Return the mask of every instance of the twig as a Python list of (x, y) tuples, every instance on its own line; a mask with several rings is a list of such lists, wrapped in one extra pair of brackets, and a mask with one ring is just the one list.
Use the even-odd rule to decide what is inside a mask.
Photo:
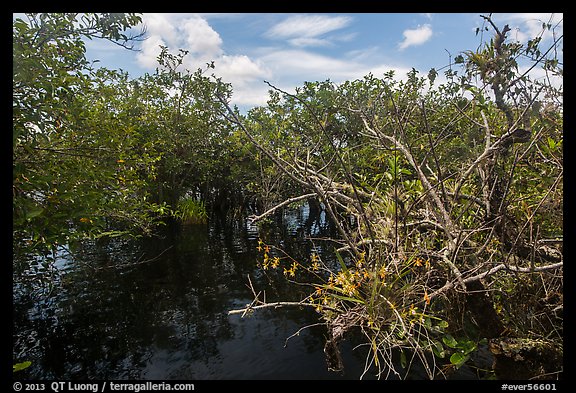
[[(228, 311), (228, 315), (238, 314), (242, 314), (244, 315), (247, 311), (251, 310), (255, 310), (265, 308), (273, 307), (275, 308), (288, 306), (307, 307), (311, 307), (315, 308), (320, 306), (319, 305), (310, 303), (298, 302), (285, 302), (281, 301), (279, 302), (267, 303), (255, 306), (248, 305), (242, 309), (237, 309)], [(341, 310), (331, 307), (323, 305), (320, 305), (321, 308), (337, 312), (341, 312)]]
[(132, 262), (134, 263), (122, 264), (108, 266), (94, 267), (92, 268), (95, 270), (100, 270), (112, 268), (122, 268), (134, 266), (146, 263), (152, 262), (157, 260), (165, 253), (172, 248), (174, 247), (172, 245), (164, 250), (159, 254), (155, 257), (142, 261)]
[[(365, 245), (366, 244), (370, 244), (381, 243), (386, 245), (387, 246), (391, 247), (394, 245), (387, 239), (364, 239), (354, 244), (357, 246)], [(345, 246), (341, 247), (336, 250), (338, 252), (346, 251), (352, 248), (349, 244)]]
[[(310, 193), (306, 194), (296, 197), (290, 198), (278, 204), (260, 215), (253, 215), (247, 218), (253, 223), (256, 222), (267, 216), (283, 206), (289, 205), (292, 203), (317, 196), (317, 193)], [(328, 193), (333, 193), (332, 191)]]
[(256, 299), (258, 298), (258, 296), (255, 291), (255, 290), (251, 281), (250, 274), (247, 274), (247, 276), (249, 283), (249, 290), (250, 288), (253, 294)]
[[(504, 269), (518, 273), (532, 273), (550, 270), (558, 269), (563, 267), (563, 262), (560, 262), (549, 265), (534, 267), (524, 268), (502, 264), (496, 266), (483, 273), (464, 279), (463, 281), (465, 284), (476, 281), (480, 280), (493, 274), (499, 271)], [(447, 282), (444, 286), (429, 295), (429, 299), (432, 299), (447, 291), (455, 286), (454, 282)]]
[(316, 323), (314, 324), (308, 325), (301, 328), (293, 334), (286, 338), (284, 348), (286, 348), (288, 344), (288, 340), (292, 338), (292, 337), (299, 336), (300, 332), (304, 330), (305, 329), (316, 326), (324, 326), (327, 324), (325, 323)]

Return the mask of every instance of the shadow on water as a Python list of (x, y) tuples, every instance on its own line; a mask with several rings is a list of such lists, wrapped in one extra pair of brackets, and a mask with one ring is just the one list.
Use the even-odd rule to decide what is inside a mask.
[[(342, 345), (346, 373), (338, 374), (327, 370), (323, 350), (325, 331), (324, 326), (313, 326), (292, 337), (301, 327), (318, 323), (317, 315), (310, 309), (285, 308), (277, 310), (261, 310), (246, 318), (226, 314), (229, 310), (243, 307), (252, 301), (253, 294), (246, 284), (249, 274), (257, 290), (266, 290), (268, 301), (298, 296), (284, 280), (274, 281), (257, 267), (259, 230), (244, 219), (233, 220), (214, 215), (207, 224), (167, 229), (161, 238), (84, 244), (58, 260), (56, 264), (60, 272), (49, 293), (29, 289), (16, 283), (14, 287), (14, 337), (13, 357), (15, 361), (32, 360), (32, 366), (14, 377), (30, 379), (182, 379), (358, 379), (364, 368), (364, 354), (347, 341)], [(278, 213), (274, 224), (268, 226), (267, 236), (289, 251), (309, 255), (312, 247), (306, 236), (321, 237), (332, 231), (325, 217), (306, 206)]]

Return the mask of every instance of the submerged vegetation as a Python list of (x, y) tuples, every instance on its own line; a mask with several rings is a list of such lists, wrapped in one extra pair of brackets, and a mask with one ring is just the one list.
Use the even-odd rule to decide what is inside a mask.
[[(13, 29), (13, 247), (16, 275), (30, 267), (30, 256), (43, 255), (47, 260), (58, 247), (72, 242), (111, 236), (149, 236), (170, 217), (189, 223), (205, 222), (209, 209), (250, 204), (260, 213), (248, 218), (257, 223), (276, 211), (306, 200), (323, 209), (337, 230), (337, 238), (311, 239), (333, 249), (334, 261), (326, 261), (313, 252), (306, 261), (291, 255), (265, 237), (259, 241), (260, 268), (310, 289), (299, 301), (268, 303), (255, 292), (254, 302), (241, 312), (246, 314), (262, 307), (288, 305), (314, 308), (329, 330), (325, 351), (329, 368), (343, 369), (338, 345), (349, 333), (360, 332), (369, 351), (364, 372), (375, 372), (380, 377), (405, 377), (415, 362), (424, 366), (430, 379), (444, 376), (468, 362), (479, 347), (488, 348), (497, 359), (492, 369), (478, 377), (515, 378), (560, 378), (562, 371), (563, 335), (563, 89), (550, 81), (562, 79), (561, 42), (552, 25), (544, 23), (541, 31), (553, 34), (552, 46), (540, 48), (542, 34), (523, 44), (508, 40), (509, 27), (498, 28), (489, 16), (483, 16), (484, 32), (491, 38), (476, 50), (459, 54), (444, 72), (445, 82), (439, 85), (437, 69), (422, 77), (414, 68), (402, 81), (392, 72), (335, 85), (330, 81), (308, 82), (291, 94), (271, 85), (268, 104), (243, 114), (229, 105), (232, 87), (209, 73), (212, 65), (192, 73), (181, 68), (185, 50), (174, 54), (162, 47), (157, 73), (134, 79), (119, 71), (95, 68), (84, 59), (83, 37), (108, 39), (126, 46), (130, 39), (122, 32), (141, 21), (133, 14), (84, 14), (75, 26), (76, 14), (30, 14), (27, 21), (15, 19)], [(536, 69), (544, 76), (535, 80), (528, 71)], [(400, 353), (400, 369), (392, 359)]]

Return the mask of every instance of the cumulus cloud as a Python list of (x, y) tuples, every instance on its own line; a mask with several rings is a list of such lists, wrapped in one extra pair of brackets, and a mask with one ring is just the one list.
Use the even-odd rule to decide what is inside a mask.
[(137, 61), (140, 66), (146, 69), (154, 69), (157, 65), (157, 57), (160, 52), (160, 46), (166, 46), (166, 42), (158, 34), (153, 36), (149, 36), (146, 40), (142, 42), (140, 52), (137, 53), (136, 58)]
[(173, 51), (181, 48), (189, 51), (188, 61), (189, 65), (199, 67), (210, 61), (214, 60), (223, 54), (221, 46), (222, 40), (218, 33), (200, 16), (192, 14), (187, 15), (171, 14), (151, 14), (143, 14), (143, 21), (147, 29), (148, 37), (142, 44), (141, 50), (136, 59), (143, 68), (152, 68), (157, 64), (156, 59), (160, 51), (160, 45), (166, 46)]
[(542, 27), (543, 23), (545, 24), (550, 23), (558, 35), (563, 33), (563, 13), (514, 13), (512, 14), (495, 14), (493, 20), (498, 24), (509, 24), (513, 31), (514, 32), (512, 38), (520, 42), (524, 42), (537, 36), (541, 36), (543, 41), (552, 38), (553, 32)]
[(181, 29), (185, 34), (186, 48), (191, 51), (193, 56), (200, 57), (204, 60), (213, 59), (221, 56), (223, 52), (221, 47), (222, 43), (222, 40), (219, 34), (210, 26), (206, 20), (198, 16), (192, 16), (183, 23)]
[(304, 81), (324, 80), (329, 79), (336, 83), (352, 79), (361, 78), (371, 72), (375, 75), (380, 76), (393, 68), (400, 79), (410, 70), (388, 64), (381, 57), (378, 50), (374, 49), (348, 52), (344, 58), (316, 53), (306, 48), (354, 39), (354, 33), (340, 30), (351, 23), (352, 18), (341, 16), (293, 15), (265, 31), (264, 38), (287, 41), (293, 48), (283, 46), (260, 47), (244, 53), (240, 52), (230, 53), (225, 50), (223, 39), (210, 24), (206, 16), (195, 14), (144, 14), (143, 18), (147, 28), (148, 39), (142, 43), (137, 59), (141, 67), (153, 71), (157, 66), (157, 57), (160, 51), (159, 45), (166, 45), (173, 53), (182, 48), (190, 52), (185, 58), (183, 66), (193, 71), (209, 62), (214, 61), (215, 66), (214, 73), (233, 86), (232, 103), (244, 110), (256, 105), (264, 105), (268, 98), (269, 87), (263, 81), (267, 80), (286, 91), (293, 91), (295, 86), (301, 86)]
[(399, 49), (402, 50), (408, 47), (420, 45), (424, 43), (429, 40), (432, 36), (433, 32), (431, 26), (428, 24), (424, 24), (426, 25), (419, 26), (415, 29), (408, 29), (403, 32), (404, 39), (399, 45)]
[[(291, 45), (300, 47), (307, 46), (322, 46), (331, 44), (331, 40), (326, 37), (320, 38), (326, 34), (343, 28), (351, 24), (352, 18), (347, 16), (306, 15), (294, 15), (277, 24), (267, 31), (266, 36), (273, 39), (286, 39)], [(332, 37), (332, 39), (340, 39), (337, 37)]]
[(173, 18), (168, 14), (164, 14), (151, 13), (143, 15), (143, 21), (147, 28), (148, 33), (150, 38), (160, 37), (164, 40), (171, 45), (175, 44), (178, 40), (178, 34)]
[[(256, 97), (248, 92), (254, 83), (261, 83), (263, 79), (269, 76), (269, 72), (261, 62), (252, 59), (246, 55), (233, 55), (225, 53), (221, 36), (212, 27), (203, 16), (196, 14), (151, 14), (145, 13), (142, 20), (146, 26), (148, 38), (141, 44), (141, 48), (136, 57), (138, 64), (145, 69), (152, 70), (158, 66), (157, 57), (160, 52), (160, 46), (167, 46), (171, 52), (175, 52), (179, 49), (183, 49), (189, 52), (184, 59), (183, 66), (192, 71), (205, 67), (206, 63), (214, 61), (215, 67), (214, 73), (233, 85), (235, 102), (247, 104)], [(262, 103), (260, 98), (257, 103)], [(240, 97), (240, 101), (236, 98)]]

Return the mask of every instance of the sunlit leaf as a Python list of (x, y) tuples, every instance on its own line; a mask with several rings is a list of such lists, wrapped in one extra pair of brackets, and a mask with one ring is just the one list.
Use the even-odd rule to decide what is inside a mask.
[(443, 338), (442, 336), (442, 340), (444, 344), (451, 348), (456, 348), (458, 347), (458, 343), (454, 338), (454, 337), (449, 334), (446, 334)]
[(469, 355), (465, 355), (459, 352), (455, 352), (457, 353), (452, 354), (450, 358), (450, 362), (457, 368), (459, 368), (468, 360), (470, 356)]
[(16, 372), (21, 371), (31, 366), (32, 362), (30, 361), (26, 361), (24, 362), (18, 363), (13, 365), (13, 372)]

